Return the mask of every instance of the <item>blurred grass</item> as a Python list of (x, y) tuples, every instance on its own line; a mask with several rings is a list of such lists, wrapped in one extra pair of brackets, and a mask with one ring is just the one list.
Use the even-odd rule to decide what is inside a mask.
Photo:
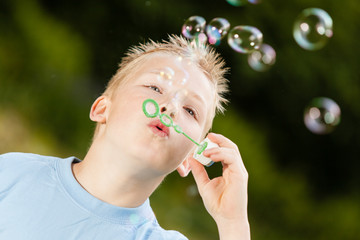
[[(360, 140), (360, 97), (359, 50), (357, 40), (360, 35), (360, 23), (358, 19), (360, 8), (359, 1), (305, 1), (297, 0), (290, 3), (278, 0), (264, 1), (260, 4), (237, 8), (218, 1), (186, 1), (174, 3), (167, 1), (110, 1), (106, 2), (90, 1), (59, 1), (13, 0), (0, 3), (0, 124), (0, 152), (19, 151), (66, 157), (72, 155), (82, 158), (86, 152), (92, 136), (93, 126), (88, 117), (90, 105), (115, 70), (124, 52), (129, 46), (150, 38), (158, 40), (172, 33), (179, 33), (183, 20), (192, 15), (202, 15), (208, 20), (214, 17), (227, 17), (232, 25), (255, 24), (264, 34), (266, 42), (271, 44), (277, 52), (277, 62), (269, 72), (256, 73), (247, 66), (246, 56), (235, 54), (225, 43), (218, 47), (231, 69), (230, 81), (232, 93), (230, 97), (232, 102), (226, 114), (215, 119), (213, 130), (228, 137), (238, 145), (249, 174), (249, 216), (252, 232), (252, 239), (328, 239), (354, 240), (359, 238), (360, 202), (359, 152)], [(175, 173), (168, 176), (151, 198), (152, 205), (161, 225), (165, 228), (178, 230), (193, 240), (218, 239), (216, 225), (204, 208), (201, 199), (195, 190), (192, 176), (183, 179)], [(334, 19), (334, 36), (323, 50), (315, 52), (307, 52), (296, 45), (291, 34), (293, 20), (302, 9), (313, 6), (325, 9)], [(302, 122), (303, 109), (311, 98), (320, 95), (329, 96), (338, 102), (343, 112), (342, 121), (334, 133), (328, 136), (315, 136), (308, 132)], [(219, 164), (206, 169), (212, 177), (219, 175), (221, 171)]]

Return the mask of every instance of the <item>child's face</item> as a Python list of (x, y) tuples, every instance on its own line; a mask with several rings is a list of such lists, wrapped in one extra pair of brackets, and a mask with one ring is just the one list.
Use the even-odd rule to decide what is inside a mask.
[[(121, 155), (125, 153), (137, 160), (147, 168), (152, 169), (155, 174), (168, 174), (177, 168), (195, 146), (191, 141), (181, 134), (177, 133), (172, 127), (167, 128), (160, 124), (158, 117), (154, 118), (147, 118), (142, 110), (142, 102), (149, 98), (154, 99), (159, 105), (161, 113), (165, 113), (171, 116), (175, 124), (180, 126), (184, 132), (199, 143), (206, 133), (205, 126), (213, 108), (214, 90), (209, 80), (198, 67), (184, 60), (180, 61), (177, 57), (157, 54), (144, 61), (138, 69), (133, 78), (120, 86), (115, 95), (109, 102), (107, 108), (107, 116), (104, 135), (109, 144)], [(171, 69), (174, 73), (172, 86), (168, 85), (166, 81), (159, 81), (159, 71)], [(176, 93), (187, 93), (186, 98), (182, 99), (176, 97)], [(186, 83), (180, 84), (185, 77)]]

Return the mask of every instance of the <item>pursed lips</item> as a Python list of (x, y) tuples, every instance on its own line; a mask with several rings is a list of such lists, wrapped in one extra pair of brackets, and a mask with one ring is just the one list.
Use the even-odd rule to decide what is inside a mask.
[(156, 120), (151, 121), (148, 125), (155, 134), (161, 137), (169, 137), (170, 133), (169, 127), (168, 127), (161, 123), (162, 122), (158, 119), (154, 119)]

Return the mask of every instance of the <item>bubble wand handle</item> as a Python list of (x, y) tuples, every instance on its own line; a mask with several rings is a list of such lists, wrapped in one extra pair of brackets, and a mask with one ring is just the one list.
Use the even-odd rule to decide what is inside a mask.
[(182, 134), (194, 143), (198, 146), (200, 146), (200, 144), (198, 143), (185, 133), (183, 131)]

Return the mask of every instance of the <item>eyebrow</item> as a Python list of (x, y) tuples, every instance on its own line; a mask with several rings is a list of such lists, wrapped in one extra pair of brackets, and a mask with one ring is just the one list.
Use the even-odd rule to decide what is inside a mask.
[[(197, 100), (200, 104), (205, 105), (206, 102), (204, 98), (195, 92), (193, 91), (188, 90), (189, 94), (187, 95)], [(153, 69), (144, 73), (143, 75), (151, 74), (151, 75), (155, 74), (156, 75), (163, 71), (163, 69), (159, 68), (155, 68), (157, 69)]]
[(189, 91), (189, 96), (193, 97), (193, 98), (197, 99), (200, 104), (205, 105), (206, 102), (203, 97), (196, 93), (197, 92)]

